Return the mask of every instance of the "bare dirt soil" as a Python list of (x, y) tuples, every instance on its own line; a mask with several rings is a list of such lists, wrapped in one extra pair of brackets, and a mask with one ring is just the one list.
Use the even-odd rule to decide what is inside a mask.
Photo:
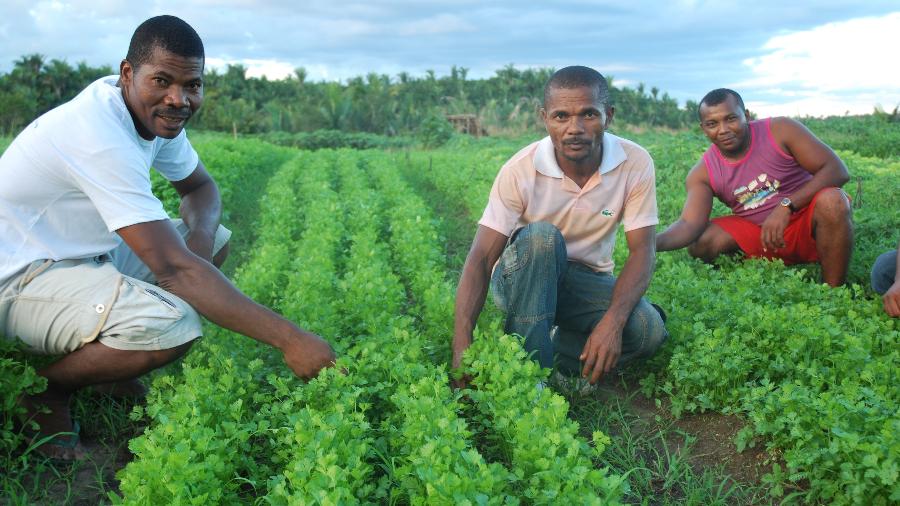
[[(647, 398), (632, 384), (623, 384), (619, 379), (612, 377), (601, 383), (596, 395), (609, 399), (618, 399), (635, 415), (647, 423), (648, 430), (659, 430), (662, 426), (671, 424), (679, 430), (693, 437), (688, 459), (695, 471), (700, 472), (704, 469), (723, 466), (725, 472), (738, 482), (754, 485), (759, 484), (761, 477), (770, 471), (772, 457), (761, 445), (738, 452), (735, 443), (735, 438), (746, 422), (735, 416), (711, 412), (694, 414), (686, 414), (676, 419), (671, 413), (667, 401), (663, 400), (658, 407), (655, 400)], [(667, 437), (666, 441), (670, 451), (680, 451), (685, 444), (685, 438)]]

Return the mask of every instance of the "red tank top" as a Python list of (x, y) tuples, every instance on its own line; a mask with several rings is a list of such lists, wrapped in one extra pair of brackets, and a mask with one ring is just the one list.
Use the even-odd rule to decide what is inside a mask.
[(760, 225), (784, 196), (788, 196), (812, 178), (811, 174), (801, 167), (794, 158), (784, 152), (777, 144), (771, 134), (770, 119), (750, 121), (750, 146), (745, 156), (737, 162), (731, 162), (725, 159), (716, 145), (712, 144), (703, 156), (707, 169), (711, 187), (715, 196), (730, 208), (734, 214)]

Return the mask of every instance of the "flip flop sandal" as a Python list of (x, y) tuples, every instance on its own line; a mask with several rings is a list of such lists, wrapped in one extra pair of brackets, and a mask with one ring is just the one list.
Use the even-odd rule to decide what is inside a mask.
[[(26, 453), (26, 454), (43, 446), (53, 446), (65, 449), (73, 449), (77, 447), (80, 441), (80, 432), (81, 428), (78, 421), (74, 419), (72, 431), (61, 432), (43, 437), (32, 443)], [(70, 464), (80, 459), (73, 459), (54, 457), (47, 457), (47, 459), (55, 464)]]

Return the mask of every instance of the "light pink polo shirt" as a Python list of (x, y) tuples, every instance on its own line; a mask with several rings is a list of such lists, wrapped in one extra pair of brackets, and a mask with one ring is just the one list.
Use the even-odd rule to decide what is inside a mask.
[(637, 144), (605, 132), (601, 165), (582, 188), (564, 174), (557, 163), (553, 146), (549, 136), (526, 147), (513, 156), (500, 170), (494, 182), (486, 208), (479, 223), (508, 236), (527, 224), (541, 221), (553, 224), (560, 230), (565, 240), (569, 260), (580, 262), (597, 271), (612, 272), (614, 267), (612, 257), (618, 223), (623, 223), (625, 232), (658, 224), (654, 166), (649, 153)]

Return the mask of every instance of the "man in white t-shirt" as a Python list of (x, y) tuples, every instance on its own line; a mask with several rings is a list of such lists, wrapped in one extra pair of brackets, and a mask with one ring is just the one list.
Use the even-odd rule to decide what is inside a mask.
[[(482, 309), (489, 285), (495, 302), (506, 314), (505, 331), (525, 337), (524, 347), (543, 368), (556, 367), (563, 374), (580, 375), (592, 384), (619, 363), (652, 355), (667, 337), (661, 311), (642, 298), (652, 275), (655, 256), (655, 227), (658, 222), (653, 161), (639, 145), (605, 132), (614, 114), (605, 78), (593, 69), (574, 65), (557, 71), (546, 84), (541, 115), (550, 136), (523, 148), (504, 165), (497, 176), (461, 276), (457, 292), (453, 344), (453, 368), (460, 367), (463, 352), (471, 345), (473, 328)], [(623, 224), (630, 253), (618, 279), (614, 278), (612, 255), (618, 223)], [(465, 385), (465, 377), (455, 385)]]
[[(216, 269), (226, 257), (229, 232), (220, 226), (221, 204), (218, 188), (188, 141), (182, 128), (202, 104), (204, 55), (202, 40), (188, 24), (173, 16), (158, 16), (143, 22), (134, 33), (119, 75), (96, 80), (71, 101), (35, 119), (11, 144), (0, 159), (0, 336), (22, 340), (33, 352), (65, 356), (37, 372), (48, 379), (47, 391), (21, 401), (41, 427), (39, 437), (74, 431), (77, 437), (57, 436), (38, 450), (59, 459), (81, 459), (85, 454), (68, 410), (72, 392), (90, 385), (135, 386), (134, 379), (181, 356), (201, 333), (200, 314), (217, 324), (281, 349), (288, 366), (300, 377), (309, 378), (334, 361), (334, 353), (326, 341), (302, 329), (243, 295)], [(170, 220), (152, 191), (148, 169), (152, 166), (168, 179), (181, 196), (181, 220)]]

